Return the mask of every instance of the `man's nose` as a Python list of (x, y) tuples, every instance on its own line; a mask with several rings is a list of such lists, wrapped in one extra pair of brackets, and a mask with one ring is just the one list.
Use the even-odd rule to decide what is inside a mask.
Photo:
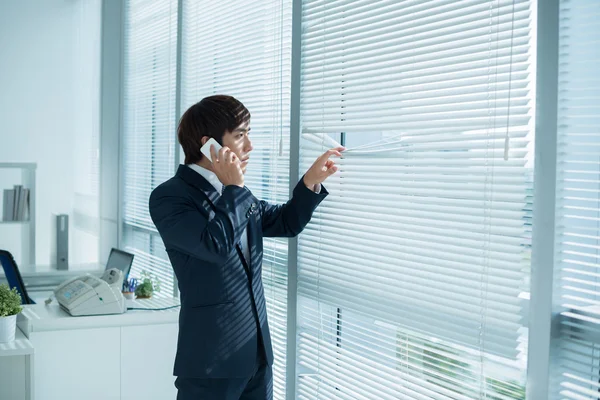
[(253, 146), (251, 140), (249, 139), (247, 139), (246, 148), (245, 152), (249, 152), (253, 150)]

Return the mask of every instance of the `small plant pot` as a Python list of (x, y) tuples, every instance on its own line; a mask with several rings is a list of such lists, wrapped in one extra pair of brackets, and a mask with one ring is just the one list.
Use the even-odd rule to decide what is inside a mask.
[(153, 296), (149, 295), (151, 296), (137, 296), (136, 299), (149, 299)]
[(133, 292), (123, 292), (123, 294), (126, 299), (133, 300), (135, 299), (135, 293)]
[(0, 343), (4, 343), (11, 342), (15, 340), (16, 325), (16, 315), (13, 315), (5, 317), (0, 317)]

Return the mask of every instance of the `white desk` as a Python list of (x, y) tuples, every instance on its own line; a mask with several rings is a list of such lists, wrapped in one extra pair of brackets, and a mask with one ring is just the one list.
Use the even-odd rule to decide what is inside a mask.
[(32, 333), (51, 331), (86, 329), (113, 327), (138, 326), (178, 323), (179, 308), (155, 311), (150, 309), (164, 308), (179, 305), (179, 300), (172, 298), (151, 298), (153, 299), (126, 300), (127, 308), (146, 308), (150, 310), (129, 310), (123, 314), (73, 317), (61, 309), (55, 301), (49, 305), (40, 304), (25, 306), (18, 318), (17, 325), (29, 338)]
[[(175, 399), (176, 393), (172, 372), (177, 340), (179, 307), (161, 311), (128, 311), (124, 314), (99, 316), (71, 317), (54, 303), (48, 306), (41, 304), (26, 306), (18, 318), (17, 324), (35, 349), (35, 361), (33, 365), (33, 389), (37, 400), (71, 399), (76, 400), (83, 398), (93, 400), (125, 399), (130, 400)], [(163, 308), (178, 304), (178, 299), (151, 299), (147, 300), (128, 301), (128, 307), (151, 308)], [(0, 375), (0, 387), (3, 379)]]

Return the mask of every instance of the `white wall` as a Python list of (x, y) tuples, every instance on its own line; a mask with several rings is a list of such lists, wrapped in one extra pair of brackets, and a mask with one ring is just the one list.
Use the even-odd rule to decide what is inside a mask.
[[(0, 162), (37, 162), (36, 231), (36, 261), (38, 265), (51, 263), (51, 247), (54, 224), (53, 214), (66, 213), (70, 219), (69, 256), (71, 265), (98, 261), (99, 211), (99, 166), (101, 7), (101, 0), (20, 0), (0, 2)], [(20, 244), (19, 225), (0, 224), (0, 247), (15, 251), (18, 262), (26, 262)], [(14, 182), (9, 181), (6, 173), (0, 172), (0, 189), (11, 187)]]

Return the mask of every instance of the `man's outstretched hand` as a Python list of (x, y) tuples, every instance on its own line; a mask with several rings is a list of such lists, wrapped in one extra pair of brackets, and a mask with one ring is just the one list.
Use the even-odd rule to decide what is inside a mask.
[(316, 188), (330, 176), (334, 174), (338, 169), (334, 161), (329, 158), (332, 156), (342, 156), (341, 152), (346, 149), (343, 147), (337, 147), (329, 150), (319, 157), (307, 171), (304, 177), (304, 184), (311, 190), (316, 191)]

